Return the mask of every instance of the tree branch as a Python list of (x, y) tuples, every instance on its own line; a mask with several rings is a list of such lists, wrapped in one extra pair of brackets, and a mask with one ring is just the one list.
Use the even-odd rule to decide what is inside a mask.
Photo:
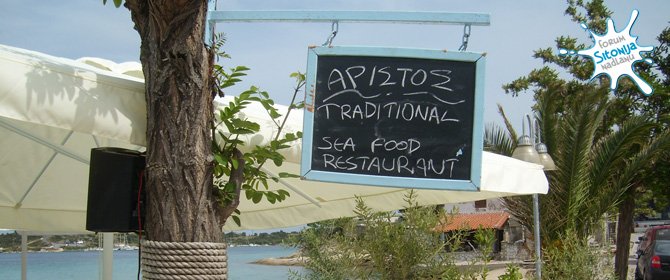
[(236, 148), (233, 149), (231, 161), (237, 161), (237, 168), (232, 167), (231, 172), (229, 179), (229, 182), (232, 182), (235, 186), (235, 190), (232, 201), (226, 205), (221, 205), (219, 217), (221, 225), (224, 225), (229, 217), (235, 212), (240, 203), (240, 197), (242, 185), (245, 179), (244, 174), (245, 161), (242, 152)]

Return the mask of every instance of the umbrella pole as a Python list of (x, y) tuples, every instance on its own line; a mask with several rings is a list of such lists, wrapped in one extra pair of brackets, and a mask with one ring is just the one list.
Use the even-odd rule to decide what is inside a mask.
[(99, 279), (106, 280), (112, 280), (113, 260), (113, 249), (114, 233), (103, 233), (103, 244), (102, 261), (102, 265), (101, 278)]
[(542, 265), (541, 248), (540, 229), (539, 196), (538, 194), (533, 194), (534, 229), (535, 237), (535, 246), (536, 260), (535, 264), (537, 279), (542, 279), (541, 276)]
[(27, 278), (27, 242), (28, 236), (26, 232), (22, 232), (20, 233), (21, 237), (21, 278), (22, 280), (26, 280)]

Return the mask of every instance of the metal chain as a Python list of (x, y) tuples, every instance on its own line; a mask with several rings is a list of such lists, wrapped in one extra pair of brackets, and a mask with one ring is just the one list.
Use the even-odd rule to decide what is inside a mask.
[(469, 24), (465, 24), (467, 25), (464, 25), (462, 40), (462, 43), (458, 50), (461, 51), (465, 51), (467, 48), (469, 40), (469, 38), (471, 34), (471, 25)]
[(322, 45), (322, 46), (326, 46), (330, 47), (339, 30), (339, 22), (337, 21), (333, 21), (331, 27), (331, 33), (327, 39)]

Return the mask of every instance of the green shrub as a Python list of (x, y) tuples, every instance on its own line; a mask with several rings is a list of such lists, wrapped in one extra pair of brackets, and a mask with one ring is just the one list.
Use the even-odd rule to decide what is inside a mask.
[(510, 264), (508, 264), (506, 268), (505, 274), (499, 276), (497, 280), (522, 280), (523, 276), (518, 266)]
[(573, 232), (569, 232), (564, 235), (561, 235), (559, 239), (545, 248), (543, 257), (544, 263), (542, 273), (543, 279), (562, 280), (560, 279), (573, 280), (597, 280), (615, 279), (612, 262), (612, 256), (605, 247), (591, 247), (586, 239), (580, 238)]
[[(437, 225), (449, 218), (441, 211), (435, 211), (435, 207), (418, 207), (415, 202), (415, 193), (410, 190), (406, 196), (407, 207), (397, 212), (376, 212), (367, 206), (361, 198), (357, 200), (356, 217), (334, 220), (311, 224), (292, 243), (301, 249), (303, 254), (308, 260), (306, 266), (308, 273), (301, 275), (292, 272), (291, 279), (485, 279), (488, 272), (485, 264), (480, 269), (472, 270), (466, 268), (464, 273), (459, 271), (450, 253), (461, 246), (447, 246), (460, 243), (463, 239), (463, 234), (450, 235), (447, 240), (443, 240), (440, 232), (435, 230)], [(480, 248), (480, 257), (472, 263), (490, 261), (494, 234), (490, 231), (480, 231), (475, 236)]]

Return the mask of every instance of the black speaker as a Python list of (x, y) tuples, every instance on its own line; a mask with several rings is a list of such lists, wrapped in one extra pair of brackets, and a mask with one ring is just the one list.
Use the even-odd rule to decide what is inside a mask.
[(138, 212), (143, 219), (144, 209), (144, 191), (142, 187), (144, 180), (145, 158), (144, 154), (137, 151), (111, 147), (104, 147), (91, 149), (87, 208), (86, 229), (95, 232), (133, 232), (139, 230)]

